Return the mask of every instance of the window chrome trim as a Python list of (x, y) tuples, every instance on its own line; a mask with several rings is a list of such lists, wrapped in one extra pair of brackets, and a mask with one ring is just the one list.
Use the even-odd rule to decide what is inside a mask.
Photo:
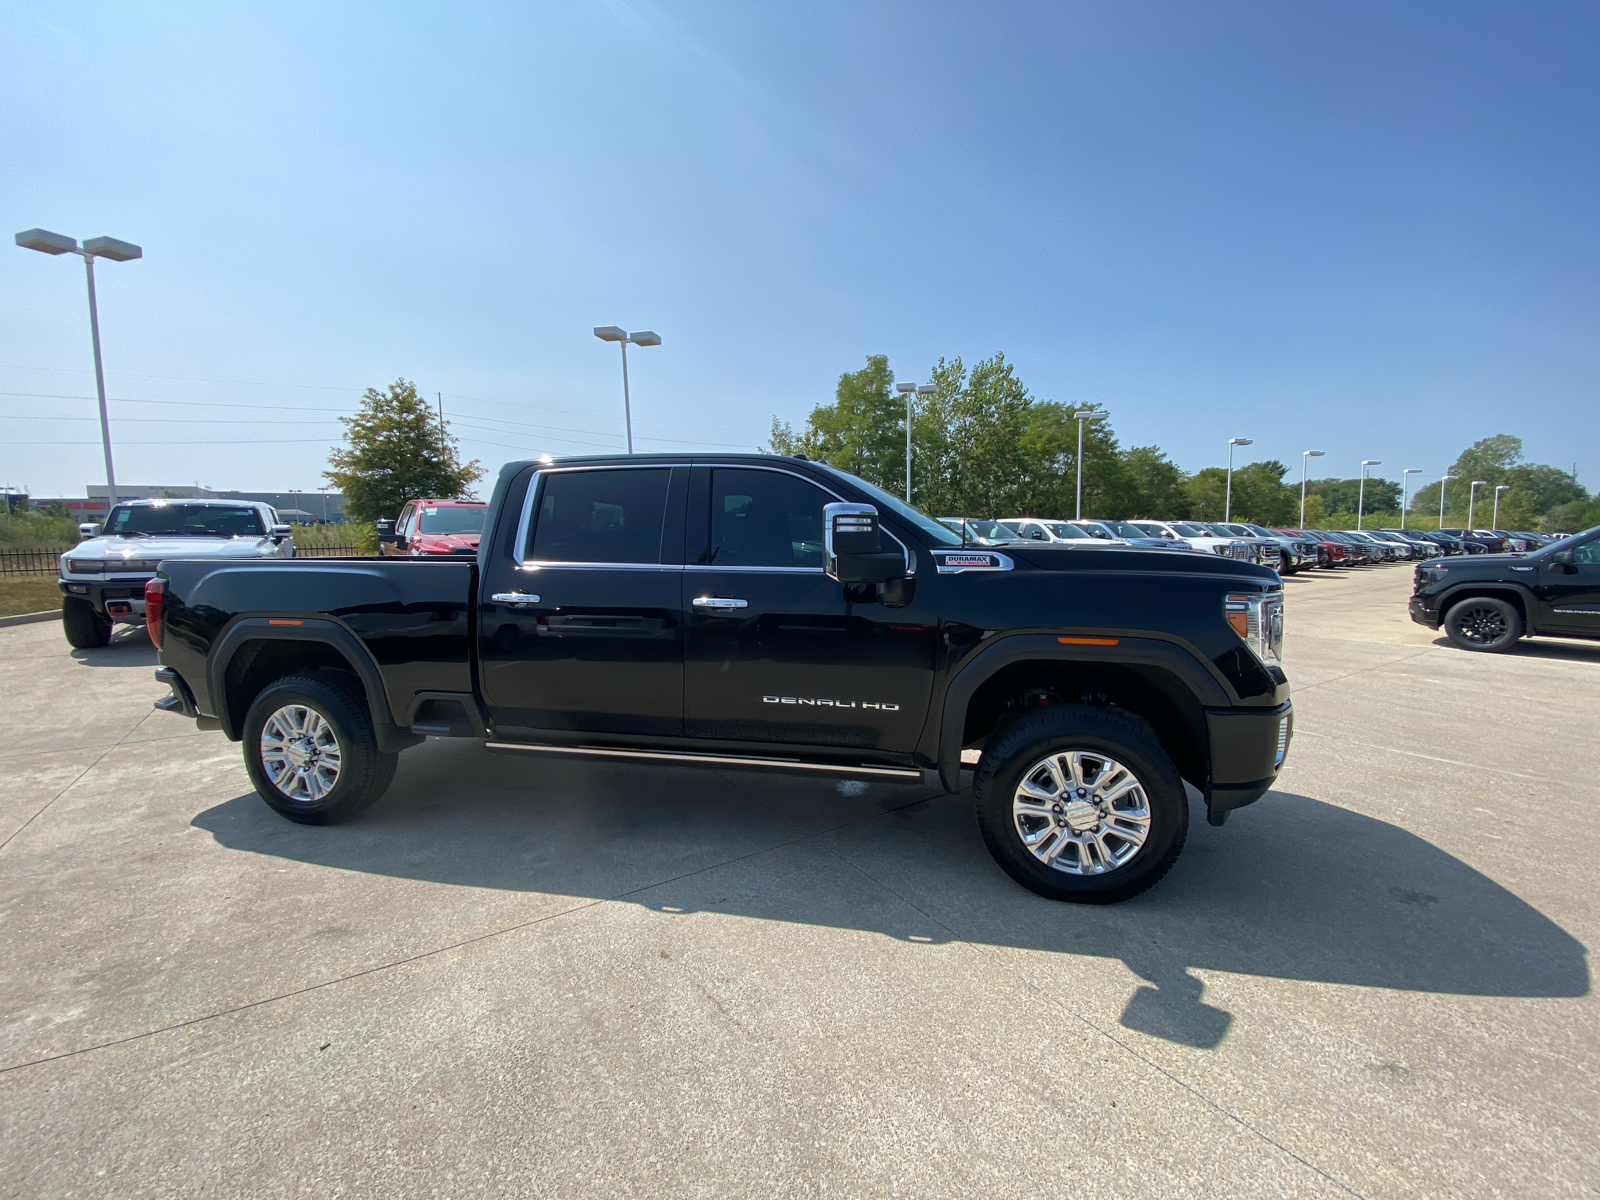
[[(813, 478), (786, 468), (759, 464), (740, 464), (712, 462), (701, 464), (711, 470), (758, 470), (787, 475), (815, 487), (833, 497), (836, 502), (853, 503), (830, 487)], [(689, 564), (686, 569), (697, 570), (722, 570), (765, 571), (792, 573), (812, 573), (827, 574), (823, 568), (726, 566), (695, 564)], [(906, 556), (908, 579), (916, 574), (917, 558), (915, 550), (891, 531), (882, 527), (880, 518), (880, 530), (898, 544)]]
[[(652, 462), (636, 464), (602, 464), (579, 466), (542, 468), (534, 471), (530, 477), (523, 503), (513, 550), (513, 560), (518, 570), (536, 570), (550, 568), (629, 569), (680, 570), (682, 564), (640, 563), (611, 563), (572, 561), (535, 560), (526, 558), (528, 536), (532, 527), (532, 509), (544, 476), (589, 471), (636, 470), (667, 470), (670, 474), (671, 469), (689, 467), (689, 462)], [(664, 507), (663, 521), (667, 515)]]

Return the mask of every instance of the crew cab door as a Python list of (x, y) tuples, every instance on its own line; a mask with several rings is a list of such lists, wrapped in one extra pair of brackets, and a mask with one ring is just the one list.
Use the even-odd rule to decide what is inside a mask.
[(727, 741), (804, 744), (819, 747), (910, 751), (922, 729), (931, 690), (938, 625), (926, 603), (898, 609), (847, 600), (846, 586), (826, 576), (823, 566), (823, 506), (842, 498), (797, 474), (776, 467), (696, 467), (688, 504), (688, 564), (684, 569), (686, 621), (685, 728), (690, 737)]
[(1535, 589), (1543, 610), (1541, 624), (1551, 633), (1569, 633), (1587, 636), (1600, 636), (1600, 536), (1571, 547), (1563, 561), (1547, 560), (1540, 566)]
[(652, 465), (557, 468), (533, 473), (510, 554), (503, 539), (484, 556), (480, 600), (480, 686), (497, 733), (530, 738), (549, 731), (673, 736), (682, 734), (683, 658), (683, 501), (688, 481), (686, 467)]

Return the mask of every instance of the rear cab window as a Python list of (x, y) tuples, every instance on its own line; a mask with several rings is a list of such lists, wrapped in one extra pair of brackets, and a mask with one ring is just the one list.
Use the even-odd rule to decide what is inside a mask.
[(557, 471), (544, 475), (523, 556), (525, 561), (568, 562), (603, 564), (653, 564), (662, 562), (662, 541), (670, 467)]

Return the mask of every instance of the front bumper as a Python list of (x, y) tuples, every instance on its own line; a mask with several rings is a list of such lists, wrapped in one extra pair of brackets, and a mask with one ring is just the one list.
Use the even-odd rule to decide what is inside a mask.
[(125, 576), (106, 579), (58, 578), (58, 588), (64, 596), (88, 600), (97, 612), (115, 620), (140, 621), (144, 619), (144, 586), (152, 576), (129, 577)]
[(1408, 611), (1412, 620), (1431, 629), (1438, 629), (1440, 625), (1440, 615), (1437, 607), (1430, 607), (1425, 596), (1414, 596), (1409, 600)]
[(1231, 811), (1254, 802), (1271, 789), (1286, 760), (1293, 732), (1293, 707), (1290, 701), (1272, 709), (1236, 709), (1206, 710), (1211, 752), (1211, 779), (1206, 796), (1209, 824), (1221, 826)]

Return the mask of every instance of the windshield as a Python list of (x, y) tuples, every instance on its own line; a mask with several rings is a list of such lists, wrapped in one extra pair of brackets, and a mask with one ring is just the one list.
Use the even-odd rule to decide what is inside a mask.
[(1275, 537), (1274, 533), (1263, 527), (1258, 525), (1246, 523), (1242, 526), (1248, 530), (1261, 537), (1271, 538)]
[(1093, 539), (1094, 535), (1079, 527), (1064, 522), (1044, 522), (1047, 529), (1055, 536), (1064, 540), (1077, 539)]
[(1170, 527), (1182, 537), (1212, 537), (1216, 536), (1211, 530), (1189, 523), (1175, 523)]
[(1160, 537), (1165, 538), (1166, 536), (1161, 525), (1153, 523), (1147, 523), (1129, 522), (1128, 524), (1131, 528), (1143, 531), (1143, 535), (1153, 537)]
[(824, 463), (816, 463), (814, 464), (847, 481), (864, 492), (879, 506), (888, 510), (929, 537), (938, 546), (960, 546), (963, 542), (962, 537), (936, 520), (921, 513), (885, 491), (855, 476)]
[(970, 520), (965, 523), (969, 536), (992, 540), (1015, 540), (1017, 535), (1012, 531), (1004, 527), (995, 521), (979, 520)]
[(105, 530), (107, 534), (118, 536), (198, 536), (221, 537), (262, 536), (268, 532), (259, 510), (253, 507), (230, 507), (207, 505), (164, 505), (130, 507), (118, 506), (110, 515)]
[(1117, 536), (1127, 538), (1142, 538), (1152, 536), (1159, 536), (1159, 534), (1150, 534), (1145, 532), (1131, 522), (1107, 521), (1102, 523), (1112, 530)]
[(428, 534), (443, 535), (481, 533), (487, 506), (426, 506), (421, 509), (419, 532)]

